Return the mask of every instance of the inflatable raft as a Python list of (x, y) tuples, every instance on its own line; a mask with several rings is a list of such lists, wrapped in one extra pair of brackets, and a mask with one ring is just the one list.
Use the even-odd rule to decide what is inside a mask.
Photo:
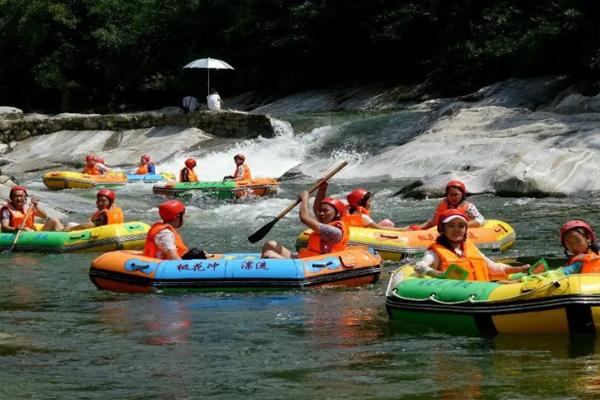
[[(129, 223), (107, 225), (89, 229), (69, 232), (21, 231), (13, 251), (47, 252), (52, 253), (81, 252), (102, 252), (123, 249), (142, 249), (150, 226), (141, 222), (127, 222)], [(16, 233), (0, 233), (0, 251), (11, 249)]]
[(505, 284), (416, 277), (412, 266), (405, 266), (393, 272), (386, 293), (386, 308), (390, 319), (401, 322), (406, 326), (424, 327), (451, 333), (489, 335), (500, 333), (593, 333), (600, 330), (600, 274), (592, 274), (550, 277), (539, 276), (540, 278), (517, 283)]
[(194, 191), (204, 192), (220, 199), (230, 199), (242, 197), (250, 195), (253, 196), (264, 196), (276, 193), (280, 183), (277, 179), (269, 178), (256, 178), (258, 179), (236, 181), (232, 180), (219, 181), (211, 182), (207, 181), (193, 182), (174, 182), (158, 183), (153, 186), (153, 193), (170, 196), (179, 196), (187, 192)]
[(360, 247), (355, 247), (341, 252), (300, 259), (261, 259), (259, 254), (216, 254), (209, 259), (187, 260), (161, 260), (142, 256), (141, 252), (127, 251), (117, 251), (104, 254), (93, 260), (90, 271), (90, 278), (98, 288), (107, 290), (133, 292), (150, 292), (154, 290), (180, 289), (185, 290), (254, 290), (300, 288), (316, 286), (354, 286), (376, 282), (382, 269), (382, 258), (372, 250)]
[[(434, 242), (438, 235), (435, 227), (427, 230), (413, 231), (397, 231), (355, 227), (350, 227), (349, 244), (354, 245), (366, 245), (377, 250), (385, 260), (399, 261), (408, 255), (423, 252)], [(498, 220), (487, 220), (483, 227), (467, 229), (469, 238), (475, 242), (480, 249), (494, 251), (505, 251), (512, 247), (515, 241), (515, 232), (509, 224)], [(298, 236), (295, 248), (300, 249), (307, 246), (308, 236), (312, 231), (307, 229)]]
[(174, 179), (173, 175), (169, 173), (153, 174), (144, 175), (126, 174), (119, 172), (102, 175), (90, 175), (77, 172), (67, 171), (53, 171), (46, 173), (43, 177), (43, 181), (46, 186), (51, 189), (85, 189), (92, 188), (96, 186), (113, 186), (124, 185), (128, 183), (139, 182), (152, 183)]

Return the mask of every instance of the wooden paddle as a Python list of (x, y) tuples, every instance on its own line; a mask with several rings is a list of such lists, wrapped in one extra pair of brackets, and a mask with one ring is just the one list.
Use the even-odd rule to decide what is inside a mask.
[[(290, 211), (298, 205), (302, 201), (298, 198), (297, 200), (292, 203), (284, 210), (271, 221), (262, 227), (253, 234), (248, 237), (249, 242), (255, 243), (265, 237), (267, 233), (271, 230), (274, 225)], [(308, 190), (310, 194), (311, 193), (318, 189), (321, 184), (329, 179), (336, 174), (348, 164), (348, 161), (344, 161), (339, 164), (330, 172), (320, 179)]]
[(28, 210), (25, 215), (25, 217), (23, 221), (18, 227), (18, 229), (16, 233), (10, 248), (6, 251), (9, 253), (13, 251), (16, 245), (21, 233), (23, 230), (22, 229), (28, 218), (29, 218), (34, 207), (30, 206)]

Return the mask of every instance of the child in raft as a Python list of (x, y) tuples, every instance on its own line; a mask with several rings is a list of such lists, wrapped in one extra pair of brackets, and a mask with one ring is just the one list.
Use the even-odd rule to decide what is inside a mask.
[(116, 196), (115, 192), (105, 188), (98, 190), (96, 197), (96, 203), (97, 209), (87, 222), (80, 224), (72, 224), (70, 223), (68, 227), (63, 230), (67, 231), (74, 231), (86, 229), (112, 224), (119, 224), (124, 223), (124, 215), (122, 209), (115, 204)]
[(384, 219), (378, 223), (373, 220), (370, 215), (370, 210), (372, 206), (372, 200), (373, 196), (371, 192), (364, 188), (355, 189), (347, 195), (348, 207), (348, 211), (344, 220), (348, 226), (359, 227), (363, 227), (376, 229), (397, 230), (407, 230), (404, 228), (394, 228), (394, 223), (388, 219)]
[(567, 275), (582, 273), (600, 273), (600, 252), (596, 242), (596, 236), (590, 224), (582, 220), (572, 220), (565, 223), (560, 230), (560, 239), (566, 255), (569, 257), (567, 265), (562, 268), (562, 272)]
[(148, 154), (143, 154), (140, 159), (140, 162), (136, 171), (135, 170), (135, 174), (139, 175), (156, 174), (155, 166), (150, 157)]
[(447, 183), (445, 191), (445, 197), (440, 203), (431, 219), (422, 224), (411, 225), (403, 228), (403, 230), (424, 230), (438, 225), (440, 214), (446, 210), (451, 209), (460, 209), (467, 215), (468, 221), (468, 226), (470, 228), (483, 226), (485, 224), (485, 220), (474, 204), (466, 200), (467, 191), (464, 182), (457, 180), (452, 180)]
[(348, 241), (349, 234), (347, 226), (343, 221), (346, 211), (346, 207), (344, 203), (338, 199), (331, 197), (325, 198), (326, 185), (322, 184), (319, 188), (313, 207), (314, 217), (310, 212), (308, 206), (310, 195), (307, 191), (303, 191), (300, 195), (301, 202), (299, 216), (300, 214), (300, 221), (314, 231), (309, 236), (307, 249), (303, 249), (298, 253), (293, 252), (286, 248), (276, 241), (267, 241), (263, 246), (261, 258), (276, 258), (280, 259), (301, 258), (340, 251), (346, 248)]
[(441, 213), (437, 227), (440, 234), (436, 240), (425, 253), (423, 258), (417, 262), (414, 269), (418, 274), (436, 277), (441, 275), (454, 263), (468, 272), (467, 280), (474, 281), (490, 281), (490, 275), (499, 276), (505, 276), (510, 273), (521, 272), (529, 268), (529, 265), (519, 266), (511, 266), (503, 263), (495, 262), (483, 255), (473, 242), (467, 237), (468, 219), (467, 215), (460, 209), (449, 209)]

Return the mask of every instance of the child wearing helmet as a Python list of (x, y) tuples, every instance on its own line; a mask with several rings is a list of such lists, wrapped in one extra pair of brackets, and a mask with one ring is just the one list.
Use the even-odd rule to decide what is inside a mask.
[(168, 200), (159, 205), (159, 215), (162, 220), (153, 224), (150, 229), (147, 235), (143, 251), (144, 256), (166, 260), (193, 259), (205, 259), (209, 256), (202, 250), (196, 248), (188, 249), (177, 229), (183, 225), (183, 219), (185, 212), (185, 205), (181, 202), (177, 200)]
[(196, 174), (195, 175), (194, 169), (196, 165), (196, 163), (195, 159), (189, 158), (185, 160), (185, 164), (184, 168), (180, 171), (180, 182), (195, 182), (199, 181)]
[(301, 202), (300, 209), (300, 221), (314, 231), (309, 235), (308, 248), (302, 250), (298, 253), (294, 253), (289, 250), (276, 241), (267, 241), (263, 247), (261, 256), (264, 258), (278, 258), (282, 259), (311, 257), (319, 254), (323, 254), (340, 251), (346, 248), (348, 242), (349, 234), (347, 226), (343, 221), (346, 211), (346, 207), (344, 203), (338, 199), (331, 197), (325, 198), (326, 185), (320, 185), (313, 207), (314, 215), (310, 213), (308, 206), (310, 195), (307, 191), (303, 191), (300, 195)]
[(432, 218), (426, 222), (420, 225), (413, 225), (402, 228), (405, 230), (417, 230), (428, 229), (438, 225), (440, 216), (445, 210), (452, 209), (460, 209), (467, 215), (468, 221), (468, 227), (472, 228), (482, 226), (485, 224), (485, 220), (474, 204), (466, 200), (467, 191), (464, 182), (457, 180), (452, 180), (447, 183), (445, 191), (445, 197), (439, 204)]
[(512, 266), (491, 260), (480, 252), (471, 239), (467, 238), (468, 216), (461, 209), (448, 209), (441, 213), (437, 227), (440, 234), (436, 240), (425, 253), (422, 259), (417, 262), (414, 269), (418, 274), (436, 277), (441, 275), (454, 263), (468, 272), (467, 280), (476, 281), (490, 281), (490, 272), (494, 275), (505, 275), (509, 273), (520, 272), (527, 269), (530, 265), (518, 266)]
[(377, 223), (370, 217), (370, 209), (372, 205), (372, 193), (362, 187), (355, 189), (347, 195), (348, 209), (344, 222), (350, 227), (364, 227), (376, 229), (397, 230), (406, 230), (403, 228), (394, 228), (394, 223), (388, 219), (385, 219)]
[(569, 258), (566, 265), (562, 269), (565, 275), (581, 273), (600, 273), (600, 260), (599, 249), (596, 243), (596, 236), (590, 224), (583, 220), (573, 220), (565, 223), (560, 230), (560, 240), (566, 254)]
[(245, 163), (246, 158), (242, 153), (234, 155), (234, 160), (236, 167), (232, 179), (237, 180), (251, 180), (252, 178), (251, 172), (249, 168)]
[(112, 224), (119, 224), (124, 223), (124, 215), (122, 209), (115, 204), (116, 194), (108, 189), (104, 188), (99, 190), (96, 196), (96, 202), (97, 210), (93, 213), (88, 222), (67, 227), (64, 231), (73, 231), (93, 228), (95, 227)]
[(82, 173), (90, 175), (99, 175), (104, 174), (98, 166), (96, 161), (96, 157), (92, 154), (88, 154), (85, 158), (85, 164), (82, 170)]
[(2, 232), (15, 232), (19, 230), (33, 231), (37, 230), (34, 224), (35, 217), (45, 218), (46, 220), (43, 226), (40, 230), (45, 231), (59, 231), (63, 229), (62, 223), (57, 218), (49, 218), (46, 212), (39, 207), (39, 200), (34, 197), (31, 199), (30, 206), (27, 208), (27, 199), (28, 195), (27, 190), (24, 186), (13, 186), (10, 191), (9, 195), (10, 199), (0, 210), (0, 223)]
[(99, 170), (101, 174), (107, 174), (109, 171), (109, 169), (105, 162), (104, 158), (101, 156), (95, 156), (95, 160), (96, 168)]
[(140, 163), (135, 173), (136, 175), (156, 174), (154, 163), (151, 162), (151, 157), (147, 154), (143, 154), (140, 159)]

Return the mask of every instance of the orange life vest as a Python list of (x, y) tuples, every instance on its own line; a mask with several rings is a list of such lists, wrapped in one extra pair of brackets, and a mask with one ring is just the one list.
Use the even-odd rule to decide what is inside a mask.
[(90, 175), (102, 175), (102, 172), (97, 168), (95, 164), (92, 166), (91, 167), (87, 164), (83, 167), (82, 173)]
[(34, 224), (34, 219), (37, 214), (35, 210), (32, 211), (25, 222), (25, 217), (28, 211), (24, 209), (21, 211), (15, 208), (12, 202), (8, 201), (0, 210), (0, 214), (6, 208), (11, 214), (10, 218), (9, 225), (14, 228), (25, 227), (35, 229)]
[(567, 266), (576, 262), (582, 262), (582, 267), (580, 273), (584, 274), (585, 273), (600, 273), (600, 256), (592, 252), (592, 253), (581, 254), (576, 256), (571, 257), (567, 263)]
[(242, 164), (241, 166), (243, 169), (243, 173), (241, 177), (237, 176), (239, 167), (236, 167), (236, 168), (233, 175), (235, 179), (240, 180), (251, 180), (252, 178), (251, 173), (249, 168), (246, 164)]
[(186, 170), (187, 170), (188, 174), (188, 182), (197, 182), (198, 180), (197, 176), (196, 175), (193, 170), (187, 167), (184, 167), (180, 172), (180, 182), (184, 182), (183, 179), (183, 171)]
[(470, 205), (471, 204), (467, 201), (462, 201), (458, 206), (454, 207), (449, 204), (447, 198), (444, 198), (440, 203), (437, 208), (434, 214), (434, 224), (437, 225), (439, 220), (439, 216), (445, 211), (449, 209), (457, 209), (461, 210), (470, 218), (468, 212), (467, 214), (467, 210)]
[(144, 165), (140, 165), (136, 171), (136, 174), (139, 175), (144, 175), (148, 174), (148, 164), (142, 164)]
[(437, 256), (440, 262), (440, 269), (443, 273), (451, 264), (455, 264), (466, 270), (469, 274), (466, 280), (475, 281), (489, 281), (489, 274), (487, 266), (482, 254), (473, 242), (473, 241), (467, 238), (463, 245), (463, 255), (461, 256), (441, 245), (436, 242), (429, 246), (429, 250), (433, 251)]
[[(322, 250), (321, 241), (321, 235), (317, 232), (313, 232), (309, 235), (307, 248), (300, 250), (299, 255), (300, 258), (304, 258), (327, 253)], [(347, 226), (344, 222), (340, 221), (335, 221), (328, 224), (329, 225), (337, 227), (342, 230), (342, 239), (338, 243), (334, 244), (328, 252), (331, 253), (340, 251), (345, 249), (349, 240), (349, 230)]]
[[(177, 231), (172, 225), (161, 222), (153, 224), (148, 233), (146, 239), (143, 251), (143, 255), (148, 257), (157, 258), (157, 254), (160, 249), (156, 246), (155, 239), (156, 235), (161, 231), (165, 229), (169, 230), (174, 234), (177, 254), (181, 257), (189, 251), (183, 240)], [(162, 255), (162, 259), (168, 259), (168, 255), (163, 253)]]
[(362, 216), (363, 214), (370, 215), (369, 210), (363, 207), (358, 206), (355, 213), (353, 214), (348, 213), (344, 218), (344, 221), (348, 227), (364, 227), (368, 226), (364, 222)]
[(107, 225), (124, 223), (124, 215), (122, 209), (113, 204), (109, 209), (98, 210), (90, 217), (90, 221), (94, 222), (98, 220), (101, 214), (106, 214), (107, 218)]

